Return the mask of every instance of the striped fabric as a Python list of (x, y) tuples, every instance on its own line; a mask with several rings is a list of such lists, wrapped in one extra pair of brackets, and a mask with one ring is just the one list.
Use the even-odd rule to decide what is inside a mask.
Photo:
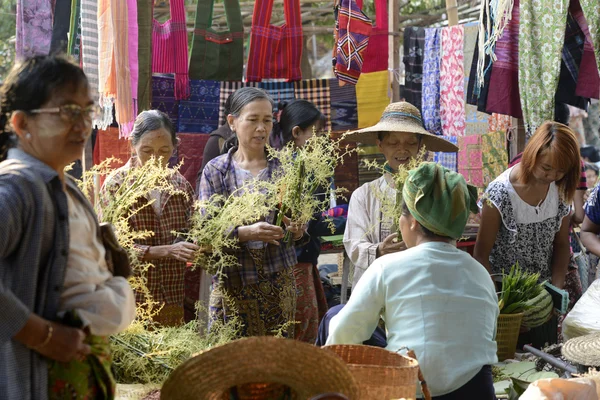
[(248, 86), (257, 86), (257, 84), (252, 82), (230, 81), (221, 81), (220, 84), (219, 107), (219, 126), (220, 126), (226, 123), (226, 117), (224, 107), (227, 98), (231, 95), (237, 90), (243, 87)]
[(274, 79), (285, 79), (289, 81), (300, 80), (302, 76), (300, 67), (303, 43), (303, 35), (300, 11), (300, 0), (284, 0), (285, 25), (275, 26), (270, 24), (273, 5), (273, 0), (256, 0), (254, 7), (246, 75), (246, 80), (252, 82), (259, 82), (263, 79), (269, 78)]
[(179, 102), (175, 97), (175, 81), (173, 77), (167, 76), (153, 76), (152, 81), (152, 108), (159, 110), (167, 114), (175, 126), (178, 127), (179, 109)]
[(334, 59), (334, 72), (338, 80), (349, 84), (356, 85), (363, 68), (364, 58), (364, 54), (368, 46), (369, 40), (372, 30), (372, 25), (371, 21), (362, 11), (360, 7), (356, 4), (355, 0), (341, 0), (339, 6), (336, 7), (337, 16), (335, 29), (336, 47), (336, 53)]
[(406, 27), (404, 33), (404, 55), (403, 60), (405, 67), (405, 100), (416, 107), (421, 112), (423, 68), (423, 60), (425, 41), (425, 29), (420, 27)]
[[(364, 54), (364, 62), (362, 72), (366, 73), (382, 71), (387, 71), (389, 62), (388, 57), (389, 52), (388, 47), (388, 33), (389, 29), (387, 0), (374, 0), (376, 19), (375, 23), (372, 28), (369, 42), (366, 50)], [(356, 0), (358, 6), (363, 9), (363, 0)]]
[[(187, 133), (200, 133), (209, 134), (218, 127), (219, 117), (220, 82), (205, 80), (194, 80), (190, 82), (191, 92), (189, 100), (181, 100), (179, 107), (178, 132)], [(199, 151), (197, 148), (193, 150)]]
[(357, 99), (355, 86), (349, 85), (340, 86), (337, 79), (330, 79), (329, 81), (331, 105), (331, 127), (332, 131), (346, 131), (356, 129), (358, 128)]
[(189, 98), (190, 92), (188, 69), (188, 43), (186, 25), (186, 15), (184, 5), (184, 0), (170, 0), (170, 13), (171, 19), (162, 24), (153, 19), (152, 47), (152, 69), (153, 73), (175, 73), (175, 95), (178, 100)]
[[(82, 47), (81, 56), (83, 69), (88, 79), (91, 91), (92, 98), (99, 104), (99, 92), (98, 94), (99, 74), (98, 68), (99, 62), (98, 27), (97, 23), (98, 5), (98, 0), (81, 0), (81, 14), (82, 36)], [(110, 125), (110, 120), (106, 121), (105, 117), (94, 121), (94, 126), (100, 129), (105, 129)], [(109, 118), (112, 119), (112, 112)]]
[(329, 79), (313, 79), (311, 80), (306, 80), (294, 82), (295, 97), (301, 99), (307, 100), (313, 103), (323, 114), (326, 118), (326, 125), (325, 127), (327, 131), (331, 131), (331, 111), (330, 94)]
[(294, 83), (290, 82), (263, 82), (258, 83), (258, 87), (264, 90), (270, 95), (274, 102), (274, 112), (278, 112), (278, 103), (280, 102), (293, 100), (295, 98)]
[[(80, 0), (72, 0), (71, 5), (71, 19), (69, 29), (70, 33), (68, 43), (68, 54), (73, 58), (75, 62), (81, 65), (80, 54), (81, 56), (81, 4)], [(56, 10), (55, 8), (55, 27), (56, 25)]]

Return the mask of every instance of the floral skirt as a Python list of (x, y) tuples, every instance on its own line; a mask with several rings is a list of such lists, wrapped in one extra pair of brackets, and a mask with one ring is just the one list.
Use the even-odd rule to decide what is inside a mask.
[(322, 283), (316, 266), (310, 263), (298, 263), (293, 270), (296, 283), (297, 297), (295, 319), (295, 328), (294, 339), (314, 344), (317, 338), (318, 334), (319, 323), (327, 311), (328, 307), (326, 298)]
[(226, 287), (219, 281), (213, 278), (213, 290), (210, 296), (209, 313), (209, 321), (211, 325), (216, 321), (222, 321), (226, 323), (233, 317), (237, 317), (243, 326), (239, 337), (260, 336), (274, 336), (281, 335), (288, 338), (293, 338), (295, 329), (294, 325), (296, 304), (296, 285), (292, 269), (286, 269), (273, 274), (268, 274), (263, 271), (262, 264), (263, 257), (261, 251), (250, 250), (257, 267), (258, 283), (234, 287)]
[(50, 361), (48, 367), (49, 400), (61, 400), (65, 399), (82, 400), (111, 400), (115, 398), (116, 383), (111, 371), (111, 357), (108, 337), (91, 336), (86, 337), (86, 343), (90, 345), (92, 353), (82, 361), (73, 361), (65, 363)]

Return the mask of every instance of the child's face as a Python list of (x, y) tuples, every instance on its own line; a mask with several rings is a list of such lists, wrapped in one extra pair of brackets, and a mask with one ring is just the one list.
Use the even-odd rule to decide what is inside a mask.
[(598, 177), (598, 176), (595, 171), (591, 169), (588, 169), (584, 172), (586, 173), (586, 177), (588, 188), (590, 188), (594, 187), (597, 181)]

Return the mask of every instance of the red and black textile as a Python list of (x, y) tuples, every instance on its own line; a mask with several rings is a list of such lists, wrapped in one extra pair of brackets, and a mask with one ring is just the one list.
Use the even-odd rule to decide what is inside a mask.
[(210, 135), (206, 135), (194, 133), (178, 133), (179, 143), (178, 148), (179, 162), (183, 161), (183, 165), (181, 166), (179, 171), (193, 187), (196, 187), (197, 175), (202, 166), (203, 152)]
[[(375, 24), (372, 29), (368, 45), (364, 55), (364, 62), (362, 72), (365, 73), (383, 71), (387, 71), (389, 61), (388, 56), (389, 52), (388, 37), (388, 19), (387, 0), (374, 0), (376, 19)], [(362, 10), (363, 6), (363, 0), (357, 0), (357, 4)]]
[(349, 84), (356, 85), (363, 69), (365, 53), (369, 43), (369, 38), (372, 31), (372, 22), (362, 11), (355, 0), (339, 0), (335, 7), (335, 38), (336, 42), (333, 61), (334, 68), (334, 72), (341, 85), (348, 83)]

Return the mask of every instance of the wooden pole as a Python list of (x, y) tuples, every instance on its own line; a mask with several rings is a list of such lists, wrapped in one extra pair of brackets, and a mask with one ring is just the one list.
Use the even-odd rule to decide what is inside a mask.
[[(400, 101), (400, 97), (399, 82), (397, 78), (400, 70), (400, 44), (399, 37), (395, 35), (388, 35), (388, 49), (389, 56), (388, 63), (390, 71), (389, 71), (391, 86), (391, 101), (396, 102)], [(389, 0), (388, 9), (389, 26), (388, 30), (391, 32), (399, 32), (399, 19), (400, 9), (398, 0)]]
[(448, 23), (449, 26), (453, 26), (458, 24), (458, 15), (457, 0), (446, 0), (446, 7)]

